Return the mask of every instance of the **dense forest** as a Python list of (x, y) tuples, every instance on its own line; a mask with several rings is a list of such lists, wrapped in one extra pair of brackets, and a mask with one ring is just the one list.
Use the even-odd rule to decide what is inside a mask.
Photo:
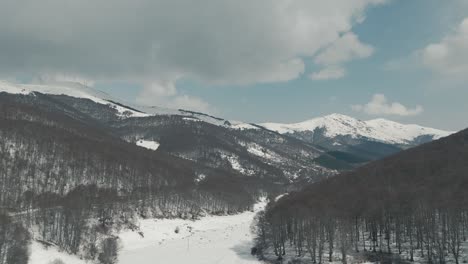
[(259, 216), (256, 230), (258, 235), (256, 251), (260, 257), (273, 261), (294, 260), (298, 262), (321, 263), (339, 260), (343, 263), (369, 260), (393, 263), (402, 263), (415, 260), (431, 263), (459, 263), (468, 261), (462, 247), (468, 236), (468, 168), (468, 129), (448, 137), (408, 150), (382, 160), (371, 163), (353, 171), (313, 184), (302, 191), (290, 193), (269, 206), (265, 214)]

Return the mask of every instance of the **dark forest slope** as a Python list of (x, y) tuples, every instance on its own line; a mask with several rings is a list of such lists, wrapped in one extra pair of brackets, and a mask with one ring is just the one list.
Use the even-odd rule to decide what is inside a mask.
[(353, 171), (311, 185), (299, 192), (289, 194), (270, 207), (260, 225), (267, 230), (260, 237), (260, 247), (279, 258), (286, 258), (290, 241), (295, 253), (303, 259), (333, 259), (331, 252), (338, 251), (342, 254), (341, 261), (346, 262), (348, 253), (366, 249), (390, 256), (394, 253), (400, 258), (412, 260), (417, 256), (427, 261), (443, 263), (449, 260), (455, 262), (460, 261), (461, 245), (467, 238), (468, 210), (468, 134), (467, 129), (448, 137), (410, 149), (384, 159), (370, 163)]
[(398, 202), (405, 205), (416, 204), (421, 202), (428, 203), (438, 206), (455, 206), (467, 204), (468, 193), (466, 191), (468, 187), (468, 130), (464, 130), (451, 136), (404, 151), (387, 158), (367, 164), (351, 172), (345, 173), (316, 184), (311, 185), (301, 192), (295, 193), (284, 198), (277, 205), (301, 203), (307, 207), (324, 206), (330, 202), (339, 210), (335, 213), (341, 214), (346, 212), (345, 208), (358, 208), (381, 207), (390, 202), (394, 204)]

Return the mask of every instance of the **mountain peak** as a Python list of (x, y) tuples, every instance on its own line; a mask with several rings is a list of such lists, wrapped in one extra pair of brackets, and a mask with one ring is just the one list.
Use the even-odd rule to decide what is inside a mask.
[(453, 133), (452, 131), (445, 131), (412, 124), (407, 125), (381, 118), (373, 119), (368, 121), (364, 121), (342, 114), (334, 113), (321, 117), (314, 118), (306, 121), (292, 124), (268, 123), (260, 124), (268, 129), (276, 131), (280, 133), (297, 133), (309, 131), (313, 133), (316, 128), (325, 129), (324, 136), (331, 138), (338, 136), (349, 136), (355, 138), (361, 137), (380, 142), (395, 144), (408, 144), (421, 136), (429, 136), (435, 139), (447, 136)]

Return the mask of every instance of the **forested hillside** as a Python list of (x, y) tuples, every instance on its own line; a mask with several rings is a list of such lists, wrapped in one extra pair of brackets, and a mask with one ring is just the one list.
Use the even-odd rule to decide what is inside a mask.
[(148, 150), (121, 139), (94, 118), (52, 98), (38, 94), (33, 96), (23, 95), (12, 97), (8, 95), (0, 95), (0, 218), (0, 263), (27, 263), (27, 244), (30, 238), (29, 230), (36, 230), (34, 239), (57, 245), (64, 250), (91, 260), (99, 258), (105, 245), (114, 239), (113, 232), (120, 228), (132, 228), (134, 217), (171, 217), (196, 218), (203, 214), (229, 214), (248, 210), (263, 192), (277, 190), (275, 184), (256, 177), (248, 177), (231, 170), (215, 169), (189, 160), (176, 157), (165, 152)]
[(271, 205), (258, 224), (258, 243), (260, 255), (270, 259), (294, 259), (319, 263), (340, 260), (344, 263), (351, 260), (356, 263), (359, 258), (384, 261), (417, 261), (433, 263), (458, 263), (467, 261), (462, 254), (468, 231), (468, 173), (468, 129), (456, 134), (400, 153), (382, 160), (371, 163), (353, 171), (313, 184), (301, 191), (284, 196), (276, 203)]

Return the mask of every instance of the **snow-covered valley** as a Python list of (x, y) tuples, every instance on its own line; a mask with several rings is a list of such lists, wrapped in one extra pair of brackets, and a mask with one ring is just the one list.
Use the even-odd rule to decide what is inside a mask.
[[(254, 210), (235, 215), (219, 216), (207, 216), (195, 221), (180, 219), (146, 219), (140, 221), (138, 231), (127, 230), (118, 234), (121, 247), (119, 254), (119, 264), (182, 263), (204, 264), (209, 263), (234, 264), (262, 263), (250, 254), (253, 241), (253, 237), (250, 230), (255, 215), (265, 207), (266, 201), (260, 201), (254, 206)], [(87, 262), (76, 257), (59, 251), (52, 247), (45, 249), (39, 242), (34, 242), (32, 246), (30, 264), (49, 264), (60, 258), (65, 264), (83, 264)]]

